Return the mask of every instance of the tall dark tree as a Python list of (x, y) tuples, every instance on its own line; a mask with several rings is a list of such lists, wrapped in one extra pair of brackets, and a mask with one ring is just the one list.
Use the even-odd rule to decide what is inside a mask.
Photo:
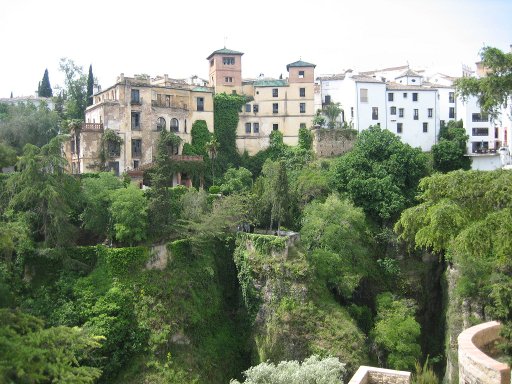
[(39, 92), (38, 96), (41, 97), (51, 97), (53, 96), (53, 92), (50, 83), (49, 78), (48, 71), (46, 68), (45, 70), (42, 81), (41, 82), (38, 90)]
[(92, 70), (92, 65), (90, 65), (89, 70), (87, 82), (87, 106), (89, 106), (93, 104), (93, 98), (94, 78)]

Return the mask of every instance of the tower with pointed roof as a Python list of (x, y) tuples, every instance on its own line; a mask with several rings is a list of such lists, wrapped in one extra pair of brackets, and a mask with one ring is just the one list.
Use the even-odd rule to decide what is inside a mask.
[(242, 69), (241, 60), (243, 53), (229, 49), (224, 47), (211, 53), (207, 58), (209, 65), (209, 86), (214, 88), (216, 93), (220, 93), (224, 92), (229, 94), (234, 93), (241, 93), (242, 85)]

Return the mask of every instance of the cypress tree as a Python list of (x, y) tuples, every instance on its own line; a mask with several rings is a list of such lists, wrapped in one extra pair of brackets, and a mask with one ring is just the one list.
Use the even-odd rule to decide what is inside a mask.
[(47, 69), (45, 69), (44, 75), (38, 89), (38, 96), (41, 97), (51, 97), (53, 96), (53, 92), (50, 83)]
[(89, 70), (87, 82), (87, 106), (89, 106), (93, 104), (93, 95), (94, 79), (92, 69), (92, 65), (90, 65)]

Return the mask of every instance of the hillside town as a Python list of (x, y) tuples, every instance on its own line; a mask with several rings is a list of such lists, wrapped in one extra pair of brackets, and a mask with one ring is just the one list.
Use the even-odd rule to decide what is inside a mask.
[[(250, 156), (268, 147), (270, 133), (277, 130), (283, 133), (284, 144), (297, 145), (300, 127), (317, 130), (324, 127), (314, 124), (314, 116), (330, 103), (339, 104), (341, 111), (335, 127), (348, 127), (359, 132), (373, 125), (377, 125), (394, 133), (405, 143), (428, 152), (438, 141), (441, 127), (451, 121), (461, 120), (468, 136), (467, 155), (472, 159), (472, 169), (483, 170), (497, 169), (510, 164), (510, 146), (511, 114), (504, 107), (496, 117), (482, 112), (475, 97), (464, 98), (457, 96), (453, 82), (457, 77), (401, 66), (365, 71), (348, 69), (336, 74), (315, 75), (315, 64), (300, 60), (283, 65), (287, 72), (287, 77), (278, 79), (268, 78), (263, 75), (254, 79), (244, 78), (242, 72), (242, 52), (224, 48), (212, 52), (206, 59), (208, 64), (208, 78), (174, 79), (167, 74), (153, 78), (140, 76), (128, 77), (121, 73), (113, 84), (94, 94), (93, 104), (87, 108), (84, 122), (73, 134), (70, 145), (65, 148), (73, 173), (93, 172), (99, 159), (100, 137), (105, 129), (112, 129), (126, 143), (108, 162), (117, 175), (152, 163), (156, 151), (156, 142), (162, 129), (174, 132), (182, 139), (182, 143), (191, 143), (190, 128), (195, 120), (205, 120), (209, 130), (213, 132), (214, 116), (213, 96), (220, 93), (244, 95), (248, 100), (240, 112), (236, 138), (239, 153), (248, 152)], [(474, 71), (468, 65), (461, 68), (461, 77), (485, 77), (485, 69), (478, 62)], [(340, 155), (344, 150), (342, 143), (332, 143), (332, 151), (321, 155)], [(176, 155), (181, 155), (181, 149), (177, 149)]]

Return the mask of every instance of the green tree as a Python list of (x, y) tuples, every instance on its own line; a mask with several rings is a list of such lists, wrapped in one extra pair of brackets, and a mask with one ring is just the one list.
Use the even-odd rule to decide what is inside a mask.
[(289, 195), (288, 178), (286, 168), (284, 161), (280, 161), (276, 162), (267, 162), (263, 168), (263, 173), (266, 178), (268, 178), (266, 192), (266, 196), (268, 197), (270, 205), (270, 229), (272, 230), (274, 222), (277, 221), (277, 230), (279, 231), (282, 221), (285, 220), (288, 213), (289, 203)]
[(43, 323), (40, 319), (16, 310), (0, 309), (0, 381), (7, 383), (59, 383), (82, 384), (93, 383), (102, 374), (99, 369), (87, 366), (84, 362), (90, 358), (92, 350), (100, 347), (101, 337), (94, 337), (89, 335), (80, 328), (58, 327), (44, 328)]
[(337, 125), (337, 120), (340, 115), (342, 111), (342, 109), (340, 103), (336, 103), (330, 102), (329, 104), (325, 106), (323, 112), (328, 119), (328, 127), (331, 128), (335, 128), (338, 124)]
[(444, 173), (459, 169), (469, 170), (471, 167), (471, 159), (466, 154), (467, 150), (466, 145), (469, 138), (463, 126), (462, 120), (458, 121), (449, 121), (447, 125), (441, 127), (439, 138), (440, 139), (439, 143), (432, 146), (433, 165), (433, 169)]
[(87, 80), (87, 106), (89, 106), (93, 104), (94, 83), (94, 78), (92, 68), (92, 63), (89, 67), (89, 70)]
[(147, 230), (148, 208), (147, 201), (142, 190), (131, 184), (126, 188), (117, 189), (112, 192), (112, 203), (110, 209), (115, 239), (126, 244), (133, 245), (147, 239)]
[(505, 339), (504, 348), (508, 356), (512, 355), (512, 279), (509, 272), (512, 268), (510, 256), (512, 249), (510, 239), (512, 235), (512, 199), (509, 190), (512, 180), (512, 174), (508, 171), (500, 171), (491, 172), (471, 171), (456, 171), (446, 174), (436, 174), (421, 181), (419, 198), (420, 204), (404, 211), (395, 226), (400, 238), (417, 248), (426, 248), (443, 255), (451, 261), (459, 273), (458, 292), (463, 298), (471, 299), (473, 303), (495, 319), (502, 321)]
[(217, 141), (215, 137), (213, 137), (210, 141), (205, 144), (205, 148), (207, 152), (211, 162), (212, 176), (212, 184), (215, 185), (215, 175), (214, 171), (215, 167), (215, 161), (217, 157), (220, 146), (219, 142)]
[(65, 89), (65, 103), (64, 112), (66, 119), (75, 119), (84, 120), (85, 116), (85, 110), (87, 106), (87, 77), (83, 72), (83, 68), (75, 64), (73, 60), (66, 58), (62, 58), (59, 63), (60, 71), (64, 73)]
[(380, 349), (384, 352), (388, 367), (399, 370), (412, 370), (415, 366), (416, 361), (421, 357), (421, 349), (419, 344), (420, 326), (414, 318), (415, 312), (415, 307), (411, 300), (403, 299), (397, 299), (389, 292), (385, 292), (377, 296), (377, 312), (375, 325), (372, 332), (375, 342)]
[(252, 185), (252, 173), (245, 168), (241, 167), (237, 169), (233, 168), (229, 168), (223, 176), (223, 180), (220, 186), (220, 192), (226, 195), (237, 193), (245, 192), (249, 191)]
[(415, 201), (418, 182), (429, 173), (427, 156), (418, 148), (413, 148), (403, 142), (394, 134), (377, 126), (373, 126), (361, 133), (358, 138), (352, 151), (334, 161), (331, 179), (332, 187), (340, 192), (345, 193), (374, 220), (382, 224), (393, 221), (404, 208), (411, 206)]
[(43, 101), (37, 107), (32, 103), (19, 103), (16, 105), (4, 105), (0, 110), (0, 140), (16, 149), (18, 153), (22, 153), (22, 148), (27, 144), (32, 144), (40, 147), (49, 143), (51, 139), (57, 135), (59, 131), (59, 117), (57, 113), (49, 109), (47, 103)]
[(38, 88), (38, 96), (41, 97), (51, 97), (53, 96), (53, 92), (50, 83), (49, 78), (48, 71), (46, 68), (42, 80)]
[(512, 94), (512, 53), (505, 53), (494, 47), (484, 46), (480, 53), (482, 65), (486, 71), (486, 75), (480, 78), (470, 77), (463, 77), (455, 81), (456, 90), (462, 98), (466, 99), (470, 96), (476, 96), (483, 112), (487, 112), (495, 116), (499, 113), (499, 108), (507, 106)]
[[(250, 368), (244, 372), (245, 380), (243, 383), (248, 384), (343, 384), (342, 379), (345, 373), (345, 364), (341, 363), (338, 358), (332, 357), (321, 357), (314, 355), (306, 359), (301, 363), (297, 361), (281, 361), (276, 365), (272, 363), (265, 362)], [(229, 384), (241, 384), (238, 380), (231, 380)]]
[(84, 203), (84, 208), (81, 217), (83, 223), (83, 227), (99, 236), (107, 236), (111, 231), (111, 220), (110, 208), (112, 201), (112, 192), (123, 187), (122, 181), (110, 172), (98, 173), (98, 177), (92, 177), (83, 179), (81, 186)]
[(2, 168), (10, 166), (15, 164), (17, 160), (16, 157), (16, 153), (15, 149), (8, 145), (0, 142), (0, 174)]
[(299, 129), (299, 138), (298, 143), (299, 147), (305, 150), (311, 150), (312, 148), (313, 138), (313, 134), (308, 128), (302, 127), (300, 128)]
[(51, 140), (49, 144), (39, 148), (30, 144), (25, 145), (23, 153), (17, 164), (18, 171), (11, 175), (6, 183), (6, 191), (10, 220), (14, 221), (23, 220), (29, 223), (33, 234), (36, 241), (43, 241), (46, 246), (61, 246), (69, 243), (72, 239), (76, 229), (71, 219), (71, 215), (77, 204), (78, 183), (73, 177), (65, 172), (67, 165), (66, 159), (62, 157), (61, 146), (66, 137), (60, 136)]
[(354, 207), (349, 201), (340, 199), (337, 195), (331, 194), (324, 203), (315, 201), (305, 206), (302, 221), (301, 240), (306, 249), (311, 253), (311, 259), (320, 278), (330, 288), (346, 299), (350, 299), (354, 291), (360, 283), (362, 278), (371, 274), (374, 267), (367, 244), (371, 243), (367, 233), (368, 229), (364, 213), (361, 208)]

